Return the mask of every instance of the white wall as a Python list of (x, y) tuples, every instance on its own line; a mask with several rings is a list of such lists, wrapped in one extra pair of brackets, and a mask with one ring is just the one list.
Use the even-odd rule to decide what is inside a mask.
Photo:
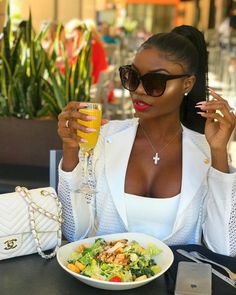
[(65, 23), (71, 19), (74, 18), (86, 19), (88, 18), (95, 19), (97, 7), (96, 2), (101, 2), (98, 0), (57, 0), (58, 2), (58, 20), (64, 23)]
[[(83, 0), (58, 0), (58, 21), (65, 23), (71, 19), (76, 18), (81, 18), (81, 13), (80, 8), (81, 2), (79, 2)], [(89, 0), (85, 0), (87, 1)]]
[(179, 10), (180, 14), (178, 17), (177, 21), (177, 25), (181, 25), (184, 24), (189, 25), (193, 25), (195, 20), (195, 3), (192, 1), (188, 1), (186, 2), (180, 2), (179, 6)]
[(223, 10), (223, 6), (226, 6), (227, 2), (226, 0), (215, 0), (216, 14), (215, 18), (215, 22), (216, 28), (218, 28), (220, 24), (221, 24), (224, 19)]
[(201, 14), (199, 25), (200, 23), (199, 28), (201, 30), (206, 30), (208, 27), (209, 17), (210, 1), (211, 0), (200, 0), (200, 4)]
[(87, 19), (94, 19), (95, 21), (96, 13), (96, 0), (85, 0), (87, 1), (82, 1), (82, 18)]
[[(34, 28), (38, 30), (42, 21), (47, 20), (54, 20), (55, 15), (58, 21), (65, 23), (73, 18), (79, 18), (83, 19), (90, 18), (95, 19), (96, 15), (96, 10), (104, 9), (106, 0), (9, 0), (12, 2), (17, 3), (18, 8), (23, 19), (27, 19), (29, 14), (29, 8), (31, 8), (32, 15)], [(55, 12), (55, 2), (57, 2), (57, 12)]]
[(31, 9), (32, 17), (33, 21), (33, 25), (36, 31), (37, 30), (38, 30), (43, 20), (53, 20), (54, 12), (54, 0), (22, 0), (21, 3), (22, 7), (21, 8), (21, 14), (23, 18), (27, 19), (29, 15), (29, 9)]

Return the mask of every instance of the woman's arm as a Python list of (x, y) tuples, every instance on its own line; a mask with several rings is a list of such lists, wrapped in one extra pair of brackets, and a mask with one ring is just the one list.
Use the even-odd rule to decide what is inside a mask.
[(227, 101), (217, 94), (211, 89), (209, 89), (213, 99), (206, 102), (201, 102), (197, 104), (197, 107), (201, 109), (200, 115), (206, 118), (205, 133), (206, 138), (210, 147), (212, 166), (209, 171), (208, 178), (208, 194), (205, 202), (205, 219), (203, 223), (203, 231), (205, 240), (209, 247), (216, 252), (227, 255), (236, 255), (236, 170), (231, 169), (228, 164), (227, 146), (236, 124), (236, 117)]
[(235, 256), (236, 254), (236, 169), (231, 167), (230, 171), (232, 169), (231, 173), (223, 173), (211, 167), (208, 176), (208, 192), (207, 197), (204, 205), (205, 209), (205, 213), (203, 219), (203, 230), (204, 238), (209, 248), (216, 252), (221, 254)]
[(79, 148), (77, 147), (74, 148), (68, 147), (67, 148), (65, 143), (63, 143), (63, 158), (61, 167), (63, 171), (69, 172), (73, 170), (77, 165), (79, 162), (79, 158), (78, 156), (79, 152)]
[(82, 142), (86, 142), (87, 141), (77, 135), (77, 130), (84, 132), (92, 132), (95, 131), (78, 123), (78, 119), (85, 121), (93, 120), (94, 118), (78, 111), (86, 106), (86, 103), (80, 102), (75, 102), (71, 101), (64, 109), (58, 117), (58, 133), (62, 140), (63, 155), (62, 160), (59, 166), (59, 177), (58, 194), (63, 206), (63, 216), (64, 220), (63, 229), (63, 233), (67, 240), (73, 241), (84, 235), (87, 231), (90, 215), (89, 209), (84, 198), (76, 192), (80, 187), (81, 183), (83, 182), (82, 175), (83, 156), (79, 156), (79, 150), (80, 152), (79, 143)]
[(211, 153), (212, 167), (213, 167), (217, 170), (225, 173), (229, 173), (228, 157), (227, 148), (223, 147), (222, 149), (214, 150), (212, 148)]
[(84, 158), (82, 154), (80, 157), (80, 163), (70, 172), (66, 172), (61, 169), (62, 161), (59, 165), (59, 176), (58, 195), (62, 203), (63, 211), (63, 217), (64, 221), (62, 229), (63, 229), (63, 234), (68, 241), (74, 241), (86, 237), (90, 229), (93, 224), (93, 220), (92, 212), (90, 206), (87, 202), (85, 195), (78, 192), (83, 181), (86, 180), (79, 181), (81, 178)]

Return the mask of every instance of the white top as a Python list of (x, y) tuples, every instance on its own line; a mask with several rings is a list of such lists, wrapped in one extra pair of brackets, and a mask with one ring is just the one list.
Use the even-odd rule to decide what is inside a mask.
[(174, 197), (168, 198), (153, 198), (143, 197), (125, 193), (125, 200), (127, 216), (128, 223), (128, 227), (129, 231), (134, 232), (144, 232), (161, 240), (165, 239), (172, 233), (173, 227), (175, 221), (179, 203), (180, 198), (180, 194)]

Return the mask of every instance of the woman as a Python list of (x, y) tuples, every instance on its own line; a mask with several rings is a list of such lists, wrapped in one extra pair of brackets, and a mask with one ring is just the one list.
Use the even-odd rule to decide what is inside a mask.
[(84, 196), (76, 192), (81, 186), (83, 158), (79, 152), (78, 143), (83, 140), (75, 135), (76, 128), (91, 133), (76, 122), (77, 119), (88, 120), (93, 119), (73, 111), (84, 107), (83, 103), (71, 102), (59, 116), (59, 133), (63, 141), (63, 157), (60, 168), (59, 194), (64, 206), (64, 234), (70, 241), (90, 235), (96, 235), (127, 231), (142, 232), (152, 235), (170, 245), (204, 242), (213, 251), (229, 255), (236, 255), (236, 172), (227, 165), (227, 144), (235, 126), (236, 117), (226, 101), (210, 89), (213, 100), (207, 101), (207, 56), (206, 45), (202, 33), (190, 26), (176, 27), (172, 32), (151, 36), (139, 49), (132, 64), (120, 68), (120, 74), (123, 86), (129, 90), (137, 118), (121, 121), (112, 121), (102, 126), (98, 143), (95, 149), (88, 175), (95, 191), (89, 204), (84, 200)]

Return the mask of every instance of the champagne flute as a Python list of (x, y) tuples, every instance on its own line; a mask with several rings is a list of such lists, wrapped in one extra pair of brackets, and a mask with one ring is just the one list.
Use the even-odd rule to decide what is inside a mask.
[(95, 192), (95, 182), (93, 178), (92, 171), (92, 157), (93, 151), (97, 143), (98, 138), (100, 130), (102, 114), (102, 107), (100, 103), (87, 103), (86, 107), (79, 110), (82, 113), (96, 118), (90, 121), (85, 121), (78, 119), (78, 123), (87, 127), (95, 129), (95, 131), (91, 132), (83, 132), (77, 129), (77, 135), (82, 138), (88, 140), (86, 142), (82, 142), (78, 145), (80, 145), (80, 149), (84, 157), (83, 174), (83, 182), (79, 192), (85, 194), (88, 203), (90, 202)]
[(82, 142), (79, 144), (81, 149), (83, 153), (92, 154), (97, 142), (99, 134), (101, 123), (102, 111), (102, 107), (100, 103), (87, 103), (87, 105), (83, 108), (79, 110), (79, 112), (93, 117), (97, 118), (90, 121), (83, 121), (79, 119), (78, 118), (78, 123), (87, 127), (95, 129), (95, 131), (87, 133), (88, 132), (83, 132), (79, 130), (77, 130), (77, 135), (81, 137), (82, 138), (87, 140), (87, 142)]

